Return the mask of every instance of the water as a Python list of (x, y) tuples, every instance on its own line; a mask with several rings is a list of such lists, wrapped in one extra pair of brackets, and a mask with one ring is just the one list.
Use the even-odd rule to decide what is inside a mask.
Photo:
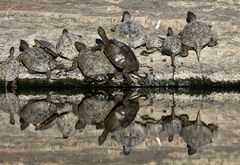
[(239, 104), (240, 97), (238, 92), (210, 91), (194, 91), (186, 89), (123, 89), (107, 89), (98, 90), (96, 89), (91, 90), (81, 89), (69, 91), (25, 91), (18, 90), (13, 93), (7, 92), (1, 92), (0, 97), (0, 163), (23, 163), (32, 164), (38, 163), (72, 164), (151, 164), (173, 163), (180, 164), (185, 163), (198, 164), (203, 163), (226, 164), (230, 162), (233, 164), (238, 164), (240, 160), (240, 144), (239, 140), (240, 128), (239, 119), (240, 115)]

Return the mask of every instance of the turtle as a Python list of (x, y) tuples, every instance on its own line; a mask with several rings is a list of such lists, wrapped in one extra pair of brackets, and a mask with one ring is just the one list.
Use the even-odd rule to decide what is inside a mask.
[(69, 60), (74, 60), (77, 56), (79, 52), (78, 51), (74, 46), (75, 42), (81, 42), (82, 38), (82, 36), (74, 34), (75, 33), (70, 33), (67, 29), (63, 29), (62, 34), (58, 39), (58, 41), (56, 45), (56, 48), (58, 55), (59, 53), (61, 57), (66, 59)]
[(104, 121), (104, 130), (98, 139), (98, 144), (101, 145), (104, 143), (109, 133), (109, 132), (113, 132), (119, 129), (124, 128), (125, 128), (131, 124), (134, 120), (140, 107), (139, 104), (138, 99), (129, 99), (129, 95), (127, 95), (124, 99), (115, 105), (111, 111), (107, 116)]
[(22, 108), (20, 109), (19, 114), (20, 120), (21, 126), (20, 124), (21, 130), (23, 130), (29, 126), (29, 124), (33, 124), (38, 130), (38, 124), (40, 124), (55, 113), (56, 113), (57, 107), (54, 103), (52, 103), (49, 97), (46, 99), (33, 99), (29, 100), (27, 104)]
[(111, 29), (111, 31), (115, 32), (116, 36), (117, 39), (125, 43), (132, 48), (137, 48), (145, 44), (146, 32), (146, 31), (145, 27), (140, 24), (136, 22), (131, 19), (131, 15), (128, 11), (124, 11), (122, 15), (122, 19), (120, 24), (116, 25), (115, 27)]
[(9, 57), (4, 61), (0, 63), (0, 79), (4, 81), (5, 81), (5, 87), (6, 87), (8, 82), (13, 81), (13, 87), (15, 84), (15, 79), (18, 78), (19, 74), (20, 63), (19, 62), (17, 59), (15, 59), (13, 55), (14, 55), (15, 48), (13, 47), (11, 47), (9, 51), (10, 53)]
[(10, 124), (14, 125), (15, 124), (14, 113), (18, 113), (20, 109), (20, 103), (19, 99), (15, 94), (6, 92), (2, 94), (0, 94), (0, 110), (1, 110), (5, 112), (10, 114)]
[(129, 73), (132, 73), (138, 76), (138, 77), (142, 77), (137, 72), (139, 69), (139, 62), (131, 48), (124, 43), (114, 39), (108, 39), (108, 38), (104, 29), (100, 26), (98, 28), (98, 33), (101, 38), (102, 38), (103, 42), (103, 44), (100, 44), (92, 48), (92, 50), (97, 51), (95, 50), (103, 49), (103, 51), (106, 56), (115, 67), (117, 70), (121, 72), (123, 76), (127, 81), (128, 82), (132, 82), (131, 77), (130, 79)]
[(102, 125), (103, 122), (106, 117), (115, 105), (120, 99), (120, 97), (114, 96), (104, 91), (98, 91), (91, 94), (86, 93), (80, 104), (75, 108), (74, 107), (74, 112), (78, 117), (78, 122), (76, 126), (76, 128), (80, 129), (84, 128), (87, 124), (93, 124), (97, 126)]
[(69, 71), (78, 67), (83, 74), (84, 76), (84, 80), (89, 81), (93, 80), (95, 83), (99, 84), (103, 84), (111, 80), (116, 71), (115, 67), (114, 67), (106, 57), (102, 51), (93, 51), (89, 48), (86, 48), (85, 45), (79, 42), (75, 42), (75, 46), (76, 48), (79, 52), (78, 56), (74, 59), (72, 63), (72, 67), (71, 67), (65, 70), (68, 71)]
[(33, 46), (38, 47), (44, 49), (45, 52), (49, 54), (54, 58), (52, 59), (56, 59), (59, 55), (60, 56), (57, 52), (55, 45), (54, 45), (50, 42), (45, 40), (41, 40), (35, 39), (34, 40), (35, 45)]
[(218, 44), (216, 39), (214, 38), (213, 33), (211, 28), (212, 26), (207, 24), (203, 22), (197, 21), (196, 15), (193, 12), (189, 11), (187, 13), (187, 19), (186, 17), (187, 24), (184, 28), (180, 34), (180, 38), (182, 43), (186, 50), (194, 50), (196, 53), (198, 62), (199, 62), (201, 69), (202, 74), (203, 76), (202, 66), (200, 62), (200, 55), (201, 49), (202, 49), (207, 46), (212, 47), (216, 46)]
[(77, 115), (75, 115), (72, 111), (68, 111), (70, 112), (67, 112), (60, 114), (58, 118), (57, 119), (57, 124), (60, 131), (63, 134), (63, 138), (66, 139), (75, 134), (75, 126), (78, 121), (78, 119)]
[(195, 121), (190, 121), (184, 122), (183, 128), (181, 130), (180, 135), (187, 144), (188, 152), (189, 155), (195, 154), (196, 153), (198, 148), (212, 142), (212, 139), (215, 132), (216, 132), (218, 128), (219, 127), (214, 124), (207, 124), (201, 121), (200, 112), (200, 110), (199, 110)]
[(42, 48), (36, 47), (32, 47), (30, 48), (27, 42), (23, 40), (20, 40), (20, 44), (19, 49), (22, 53), (19, 54), (18, 60), (22, 62), (24, 66), (28, 69), (28, 72), (33, 74), (36, 73), (46, 73), (47, 75), (47, 80), (51, 79), (51, 71), (54, 69), (63, 69), (65, 68), (63, 64), (59, 64), (54, 61), (53, 57), (46, 53)]
[(145, 141), (146, 137), (145, 128), (144, 126), (134, 121), (128, 126), (128, 127), (121, 129), (116, 130), (113, 134), (115, 140), (123, 146), (123, 152), (125, 155), (129, 155), (133, 147), (134, 147), (140, 144)]

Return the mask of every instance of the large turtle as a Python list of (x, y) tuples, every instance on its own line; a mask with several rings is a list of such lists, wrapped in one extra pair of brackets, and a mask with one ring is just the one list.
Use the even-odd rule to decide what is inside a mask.
[(75, 108), (74, 112), (78, 117), (79, 118), (78, 122), (76, 126), (77, 129), (81, 129), (85, 127), (88, 124), (92, 124), (101, 125), (104, 120), (109, 113), (115, 105), (120, 99), (120, 98), (113, 96), (107, 93), (102, 91), (99, 91), (92, 94), (85, 94), (85, 96), (77, 108)]
[(136, 48), (141, 46), (145, 44), (146, 32), (146, 31), (145, 27), (136, 22), (131, 19), (131, 16), (129, 12), (128, 11), (124, 11), (122, 15), (122, 19), (120, 24), (111, 29), (112, 31), (116, 33), (117, 40), (121, 41), (125, 43), (132, 48)]
[(19, 55), (18, 59), (22, 62), (24, 66), (28, 69), (29, 73), (46, 73), (47, 75), (47, 77), (48, 81), (51, 77), (51, 71), (58, 68), (60, 69), (64, 68), (63, 64), (58, 64), (54, 61), (52, 56), (51, 56), (47, 53), (41, 48), (37, 47), (32, 47), (30, 48), (27, 42), (21, 39), (19, 49), (22, 53)]
[(189, 121), (185, 122), (182, 129), (180, 133), (180, 135), (184, 140), (187, 144), (188, 152), (189, 155), (195, 154), (197, 152), (197, 148), (198, 148), (212, 142), (213, 135), (214, 133), (218, 128), (216, 125), (212, 124), (207, 124), (201, 121), (200, 112), (199, 110), (195, 121)]
[(102, 51), (93, 51), (89, 48), (85, 48), (87, 47), (83, 44), (79, 42), (75, 42), (75, 46), (76, 48), (79, 52), (78, 56), (73, 60), (72, 67), (68, 68), (67, 71), (74, 69), (76, 69), (78, 67), (83, 74), (85, 79), (83, 80), (89, 81), (93, 80), (95, 82), (99, 84), (101, 84), (105, 83), (111, 79), (116, 71), (116, 70), (112, 64), (111, 64)]
[(129, 75), (129, 73), (133, 73), (138, 76), (141, 77), (141, 76), (137, 74), (137, 72), (139, 69), (139, 62), (131, 48), (122, 42), (112, 39), (108, 39), (108, 38), (105, 31), (102, 27), (99, 26), (98, 29), (98, 33), (101, 38), (102, 38), (103, 42), (103, 44), (101, 44), (91, 49), (95, 50), (103, 49), (104, 52), (106, 56), (115, 67), (121, 72), (122, 72), (123, 77), (127, 79), (128, 83), (132, 81)]
[(186, 20), (188, 24), (185, 26), (183, 30), (180, 34), (180, 38), (182, 43), (187, 50), (190, 49), (190, 50), (193, 49), (196, 53), (198, 62), (200, 63), (201, 71), (203, 75), (202, 66), (200, 62), (200, 55), (201, 49), (202, 49), (207, 46), (212, 47), (216, 46), (217, 44), (217, 43), (216, 39), (214, 39), (211, 27), (211, 25), (198, 21), (197, 22), (196, 15), (190, 11), (187, 13), (187, 17)]
[(105, 119), (104, 122), (104, 130), (98, 139), (98, 144), (101, 145), (104, 143), (109, 133), (109, 132), (113, 132), (119, 129), (124, 128), (125, 128), (130, 125), (135, 118), (138, 111), (140, 107), (137, 99), (130, 100), (129, 97), (129, 95), (127, 95), (124, 99), (124, 100), (116, 104), (112, 110)]
[(121, 129), (119, 129), (113, 133), (115, 140), (123, 146), (123, 152), (125, 155), (129, 155), (133, 147), (134, 147), (142, 143), (146, 138), (145, 128), (143, 125), (136, 122), (132, 122), (128, 127)]
[(15, 94), (11, 93), (2, 93), (4, 94), (0, 94), (0, 110), (1, 110), (5, 112), (10, 114), (10, 124), (14, 125), (15, 124), (14, 113), (18, 113), (20, 109), (20, 103), (19, 99)]
[(82, 36), (74, 34), (75, 33), (70, 33), (67, 29), (63, 29), (62, 34), (58, 39), (58, 41), (56, 45), (57, 53), (61, 55), (61, 57), (62, 57), (69, 60), (74, 60), (76, 56), (77, 58), (78, 52), (78, 50), (74, 47), (75, 42), (81, 42), (81, 40)]
[(33, 46), (38, 47), (44, 49), (45, 52), (49, 54), (55, 59), (60, 55), (57, 53), (56, 47), (50, 42), (45, 40), (41, 40), (35, 39), (34, 40), (35, 45)]
[(38, 127), (38, 124), (42, 123), (44, 121), (49, 117), (56, 113), (57, 107), (54, 103), (51, 102), (49, 98), (45, 99), (35, 99), (29, 100), (27, 104), (21, 109), (19, 113), (21, 126), (21, 130), (23, 130), (29, 126), (29, 124), (32, 124)]
[(5, 81), (5, 86), (7, 86), (7, 83), (11, 81), (13, 81), (14, 83), (14, 81), (19, 75), (19, 69), (20, 65), (19, 61), (15, 59), (13, 55), (14, 55), (14, 51), (15, 51), (14, 47), (11, 47), (10, 50), (10, 54), (8, 58), (4, 61), (0, 63), (0, 79), (4, 81)]

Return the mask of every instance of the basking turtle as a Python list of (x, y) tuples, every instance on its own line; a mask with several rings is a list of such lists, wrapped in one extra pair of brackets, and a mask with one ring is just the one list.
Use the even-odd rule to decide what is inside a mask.
[(18, 77), (19, 73), (19, 69), (20, 65), (19, 61), (15, 59), (13, 55), (14, 55), (14, 51), (15, 51), (14, 47), (11, 47), (10, 50), (10, 54), (8, 58), (4, 61), (0, 63), (0, 79), (6, 82), (5, 85), (6, 86), (7, 86), (7, 82), (13, 81)]
[(56, 46), (57, 53), (61, 55), (61, 57), (62, 57), (69, 60), (74, 60), (76, 56), (77, 58), (78, 52), (78, 50), (74, 47), (75, 42), (81, 42), (81, 38), (83, 37), (69, 32), (67, 29), (63, 29), (62, 34), (58, 39)]
[(200, 111), (198, 111), (197, 117), (195, 121), (189, 121), (185, 122), (183, 127), (180, 133), (180, 135), (184, 140), (187, 144), (188, 152), (189, 155), (195, 154), (197, 152), (197, 148), (198, 148), (212, 142), (213, 134), (218, 128), (216, 125), (212, 124), (207, 124), (201, 121), (200, 115)]
[(35, 100), (37, 99), (29, 100), (28, 102), (20, 111), (19, 113), (21, 126), (21, 130), (23, 130), (29, 126), (29, 124), (32, 124), (38, 127), (38, 124), (42, 123), (44, 121), (49, 117), (56, 113), (57, 107), (54, 103), (50, 102), (49, 98), (47, 99), (41, 99)]
[(33, 46), (38, 47), (44, 49), (45, 52), (49, 54), (55, 59), (60, 55), (58, 54), (56, 48), (51, 42), (44, 40), (40, 40), (34, 39), (34, 41), (35, 45)]
[[(187, 51), (193, 49), (196, 53), (198, 62), (200, 63), (200, 53), (201, 49), (202, 49), (207, 46), (212, 47), (216, 46), (217, 44), (217, 43), (216, 39), (213, 38), (213, 34), (212, 32), (211, 25), (198, 21), (197, 20), (195, 14), (189, 11), (187, 14), (187, 16), (186, 20), (188, 24), (184, 27), (183, 31), (180, 33), (180, 37), (181, 41)], [(201, 71), (203, 74), (202, 69), (202, 65), (200, 64), (201, 66)]]
[(118, 71), (122, 72), (123, 77), (127, 79), (128, 82), (131, 82), (131, 77), (130, 79), (129, 73), (133, 73), (138, 76), (141, 77), (141, 76), (137, 74), (137, 72), (139, 69), (139, 62), (131, 48), (125, 44), (119, 41), (112, 39), (108, 39), (104, 29), (103, 28), (99, 26), (98, 29), (98, 33), (101, 38), (102, 38), (103, 42), (103, 44), (98, 45), (92, 49), (96, 51), (96, 50), (103, 49), (104, 52), (106, 56), (110, 61), (116, 68)]
[(136, 122), (132, 122), (128, 127), (121, 129), (118, 130), (113, 133), (114, 135), (115, 140), (120, 143), (123, 147), (123, 152), (125, 155), (129, 155), (131, 151), (132, 148), (140, 144), (146, 139), (145, 128), (140, 124)]
[(72, 67), (69, 68), (65, 71), (73, 70), (71, 69), (75, 69), (78, 67), (83, 74), (85, 78), (85, 80), (90, 81), (92, 80), (97, 83), (100, 84), (106, 83), (108, 81), (112, 78), (116, 70), (112, 64), (111, 64), (102, 51), (92, 51), (91, 49), (87, 49), (85, 45), (79, 42), (75, 42), (75, 46), (76, 48), (79, 52), (78, 57), (75, 58), (75, 60), (73, 60)]
[(82, 129), (83, 128), (88, 124), (97, 124), (95, 125), (101, 124), (112, 109), (115, 105), (119, 99), (118, 97), (115, 97), (105, 92), (101, 91), (100, 91), (90, 95), (89, 94), (85, 94), (85, 96), (77, 108), (75, 108), (74, 112), (78, 117), (78, 122), (76, 126), (78, 129)]
[(131, 16), (129, 12), (128, 11), (124, 11), (122, 17), (121, 23), (113, 28), (111, 30), (117, 34), (116, 36), (118, 40), (123, 42), (125, 43), (132, 48), (136, 48), (141, 46), (145, 44), (146, 32), (146, 31), (145, 27), (136, 22), (131, 19)]
[(18, 56), (19, 59), (27, 69), (28, 69), (29, 73), (47, 73), (47, 79), (49, 80), (51, 77), (51, 71), (54, 69), (60, 69), (64, 68), (63, 64), (57, 64), (53, 59), (53, 57), (46, 53), (42, 48), (36, 47), (32, 47), (30, 48), (27, 42), (23, 40), (21, 40), (19, 49), (22, 53)]
[(139, 101), (138, 103), (137, 99), (131, 100), (126, 96), (123, 101), (116, 104), (112, 110), (105, 119), (104, 122), (104, 130), (98, 139), (98, 144), (100, 145), (104, 143), (109, 133), (109, 132), (113, 132), (119, 129), (124, 128), (125, 128), (130, 125), (135, 118), (140, 106), (139, 105)]
[(18, 113), (20, 108), (20, 103), (19, 99), (15, 94), (11, 93), (4, 93), (0, 95), (0, 110), (4, 111), (5, 112), (10, 114), (10, 124), (14, 125), (15, 124), (14, 113)]

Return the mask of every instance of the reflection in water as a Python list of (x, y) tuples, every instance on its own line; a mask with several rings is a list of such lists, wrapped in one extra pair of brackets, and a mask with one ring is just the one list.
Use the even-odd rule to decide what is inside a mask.
[[(85, 93), (83, 97), (76, 97), (75, 102), (69, 101), (71, 102), (66, 101), (68, 96), (55, 95), (54, 99), (49, 93), (46, 98), (39, 98), (28, 96), (29, 100), (24, 104), (17, 96), (11, 93), (4, 93), (0, 95), (0, 107), (2, 111), (10, 114), (10, 124), (14, 124), (15, 122), (13, 114), (18, 114), (20, 121), (20, 128), (23, 132), (30, 124), (34, 126), (35, 131), (44, 131), (52, 129), (55, 124), (64, 139), (74, 136), (78, 129), (80, 133), (85, 129), (87, 125), (93, 126), (101, 130), (100, 137), (98, 134), (98, 144), (101, 145), (105, 142), (108, 136), (122, 146), (124, 155), (130, 154), (133, 149), (144, 142), (147, 138), (156, 136), (167, 135), (168, 142), (171, 142), (175, 140), (174, 136), (179, 135), (187, 143), (188, 153), (190, 155), (196, 153), (198, 148), (211, 142), (214, 134), (218, 127), (213, 124), (207, 124), (200, 120), (200, 112), (197, 116), (197, 119), (193, 121), (189, 120), (188, 114), (176, 114), (175, 111), (176, 106), (174, 94), (172, 96), (171, 114), (159, 116), (156, 120), (147, 113), (139, 115), (140, 119), (136, 118), (141, 108), (139, 102), (142, 94), (128, 91), (123, 93), (119, 92), (115, 93), (110, 93), (103, 91), (98, 91), (91, 93)], [(158, 143), (161, 144), (160, 140), (160, 139)]]
[(200, 115), (200, 111), (198, 111), (197, 117), (195, 121), (186, 121), (184, 122), (184, 126), (181, 130), (180, 135), (184, 140), (187, 144), (188, 152), (189, 155), (191, 155), (197, 152), (197, 148), (198, 148), (212, 142), (213, 134), (218, 128), (216, 125), (212, 124), (207, 124), (201, 121)]

